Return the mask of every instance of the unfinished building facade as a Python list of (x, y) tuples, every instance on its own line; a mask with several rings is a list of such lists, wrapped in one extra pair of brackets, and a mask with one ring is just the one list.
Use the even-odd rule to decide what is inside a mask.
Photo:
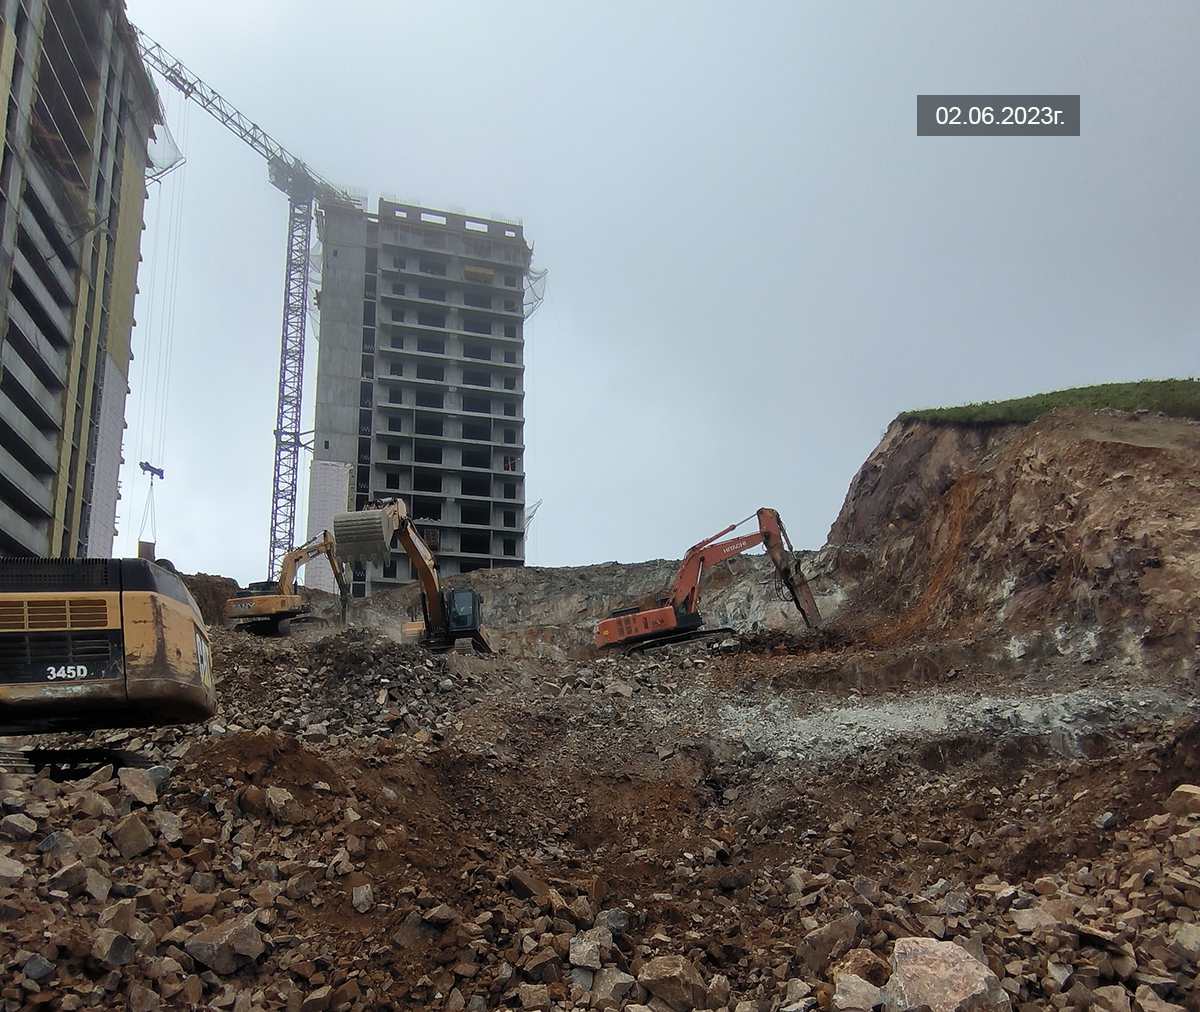
[[(352, 204), (325, 205), (319, 221), (323, 252), (313, 470), (310, 482), (308, 529), (310, 536), (330, 526), (337, 508), (361, 508), (368, 500), (402, 497), (445, 575), (523, 564), (525, 501), (524, 440), (524, 287), (532, 253), (519, 224), (429, 209), (383, 199), (374, 214)], [(358, 596), (414, 579), (409, 561), (397, 544), (390, 559), (355, 569), (351, 592)], [(332, 577), (321, 567), (308, 567), (307, 584), (332, 590)], [(339, 503), (346, 487), (330, 464), (349, 467), (345, 506)]]
[(107, 556), (112, 552), (144, 201), (148, 140), (159, 116), (158, 96), (139, 57), (122, 0), (0, 0), (0, 132), (4, 137), (0, 181), (0, 555)]

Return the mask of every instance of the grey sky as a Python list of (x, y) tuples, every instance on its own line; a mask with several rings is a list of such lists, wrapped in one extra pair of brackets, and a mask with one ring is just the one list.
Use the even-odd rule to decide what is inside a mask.
[[(435, 206), (520, 218), (549, 277), (546, 302), (526, 328), (528, 501), (545, 498), (526, 549), (529, 563), (551, 565), (678, 556), (688, 544), (763, 505), (777, 506), (799, 546), (821, 545), (852, 475), (897, 411), (1111, 380), (1196, 374), (1200, 149), (1194, 102), (1200, 8), (1193, 4), (729, 3), (408, 3), (356, 0), (334, 6), (314, 0), (127, 0), (131, 19), (330, 180)], [(146, 490), (138, 473), (141, 372), (166, 328), (147, 329), (147, 299), (166, 305), (165, 241), (171, 193), (183, 189), (171, 391), (157, 505), (159, 551), (184, 569), (226, 573), (244, 581), (264, 578), (287, 200), (267, 183), (265, 165), (222, 127), (163, 88), (170, 125), (189, 161), (148, 204), (118, 551), (133, 549)], [(1081, 93), (1081, 138), (916, 138), (916, 93)]]

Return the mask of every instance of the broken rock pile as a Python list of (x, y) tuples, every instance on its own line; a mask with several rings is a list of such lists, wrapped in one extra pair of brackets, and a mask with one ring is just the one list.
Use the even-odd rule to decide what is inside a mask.
[(403, 645), (370, 630), (351, 628), (312, 643), (263, 637), (222, 630), (214, 630), (214, 669), (219, 673), (222, 714), (214, 729), (267, 729), (295, 734), (308, 743), (348, 740), (443, 729), (455, 714), (480, 698), (480, 677), (443, 656), (432, 655), (416, 646)]

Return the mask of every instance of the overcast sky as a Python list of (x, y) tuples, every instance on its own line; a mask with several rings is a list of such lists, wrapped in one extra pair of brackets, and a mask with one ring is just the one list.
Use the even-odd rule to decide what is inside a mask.
[[(528, 563), (555, 565), (679, 556), (690, 543), (763, 505), (778, 507), (798, 547), (820, 546), (854, 473), (897, 411), (1099, 382), (1197, 373), (1200, 134), (1193, 96), (1200, 88), (1200, 5), (1115, 3), (868, 3), (398, 2), (394, 0), (127, 0), (131, 20), (331, 181), (432, 206), (521, 219), (538, 266), (549, 270), (545, 304), (526, 326), (527, 500), (545, 499), (529, 535)], [(157, 451), (168, 476), (156, 492), (158, 550), (182, 569), (224, 573), (244, 582), (265, 577), (287, 199), (267, 183), (265, 163), (222, 127), (160, 84), (169, 125), (188, 159), (149, 198), (117, 550), (132, 553), (146, 498), (136, 461)], [(1081, 93), (1082, 136), (1075, 138), (917, 138), (916, 93)], [(168, 399), (150, 378), (173, 333)], [(306, 427), (311, 427), (314, 369), (306, 380)]]

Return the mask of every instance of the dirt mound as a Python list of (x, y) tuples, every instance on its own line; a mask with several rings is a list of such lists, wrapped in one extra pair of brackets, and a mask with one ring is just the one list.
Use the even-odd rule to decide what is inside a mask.
[(1200, 548), (1196, 474), (1200, 472), (1200, 425), (1148, 414), (1056, 412), (1022, 428), (955, 431), (956, 427), (912, 422), (894, 423), (854, 484), (832, 532), (828, 553), (843, 557), (839, 574), (850, 590), (842, 621), (877, 644), (901, 643), (917, 637), (958, 635), (990, 639), (1013, 656), (1069, 654), (1086, 661), (1109, 655), (1127, 656), (1138, 663), (1192, 665), (1199, 626), (1192, 604), (1200, 590)]
[(203, 573), (179, 574), (198, 605), (206, 623), (210, 626), (221, 625), (225, 602), (240, 589), (239, 583), (231, 578)]
[(324, 783), (339, 793), (344, 789), (342, 779), (336, 769), (320, 757), (308, 751), (293, 737), (275, 733), (236, 733), (223, 736), (214, 743), (193, 748), (185, 758), (190, 764), (190, 771), (198, 781), (214, 780), (220, 777), (232, 777), (256, 786), (273, 785), (303, 792), (311, 790), (314, 783)]

